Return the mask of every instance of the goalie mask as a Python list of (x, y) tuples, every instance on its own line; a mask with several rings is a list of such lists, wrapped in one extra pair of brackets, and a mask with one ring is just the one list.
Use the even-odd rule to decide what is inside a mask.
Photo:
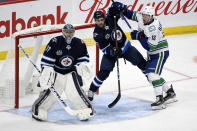
[(66, 24), (62, 29), (63, 36), (64, 36), (67, 43), (70, 44), (71, 42), (75, 32), (75, 28), (70, 24)]

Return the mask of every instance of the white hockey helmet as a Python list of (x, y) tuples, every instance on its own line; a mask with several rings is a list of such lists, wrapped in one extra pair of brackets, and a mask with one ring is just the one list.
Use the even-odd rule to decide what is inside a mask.
[(154, 10), (153, 7), (149, 6), (147, 6), (142, 10), (142, 14), (151, 15), (149, 16), (154, 16), (155, 12), (154, 14)]

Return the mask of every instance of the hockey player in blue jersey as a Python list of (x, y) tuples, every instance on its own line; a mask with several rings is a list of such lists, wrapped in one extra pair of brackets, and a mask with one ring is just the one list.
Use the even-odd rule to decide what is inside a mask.
[[(176, 98), (176, 95), (173, 89), (172, 85), (169, 87), (164, 79), (160, 76), (164, 65), (169, 55), (168, 44), (163, 32), (162, 26), (158, 19), (154, 16), (154, 10), (151, 6), (147, 6), (140, 12), (129, 10), (126, 8), (127, 6), (119, 2), (115, 2), (114, 1), (113, 6), (118, 8), (118, 10), (124, 14), (127, 18), (137, 22), (138, 24), (138, 30), (135, 30), (131, 32), (131, 36), (133, 40), (139, 40), (139, 41), (145, 50), (147, 50), (148, 58), (145, 71), (146, 74), (149, 82), (153, 85), (156, 97), (156, 101), (155, 102), (151, 104), (152, 109), (162, 109), (166, 107), (166, 103), (176, 102), (175, 96)], [(164, 98), (163, 96), (163, 92), (165, 92), (166, 96)]]
[(80, 110), (81, 113), (78, 116), (79, 120), (86, 120), (90, 118), (93, 114), (93, 109), (87, 97), (81, 88), (82, 84), (81, 78), (87, 77), (90, 74), (91, 70), (88, 64), (89, 60), (89, 55), (85, 43), (80, 39), (74, 36), (75, 31), (74, 27), (70, 24), (66, 24), (62, 30), (62, 35), (52, 38), (46, 47), (46, 48), (42, 57), (41, 62), (42, 71), (39, 80), (42, 91), (39, 97), (34, 103), (32, 107), (32, 116), (34, 119), (43, 121), (47, 120), (48, 113), (57, 100), (50, 91), (48, 87), (53, 86), (60, 95), (64, 91), (73, 108), (76, 110)]
[[(90, 86), (88, 93), (88, 97), (92, 102), (95, 93), (96, 91), (108, 77), (110, 73), (113, 69), (115, 65), (117, 58), (123, 58), (139, 68), (142, 72), (145, 70), (145, 66), (146, 62), (142, 55), (140, 53), (136, 48), (132, 46), (130, 42), (121, 28), (117, 23), (120, 17), (119, 12), (114, 12), (113, 6), (111, 9), (110, 7), (107, 14), (106, 17), (102, 11), (96, 11), (94, 14), (94, 18), (96, 25), (96, 26), (93, 33), (94, 39), (99, 47), (103, 54), (101, 62), (100, 69), (98, 73), (94, 78)], [(116, 48), (115, 41), (115, 21), (117, 25), (116, 33), (117, 31), (117, 36), (118, 48)], [(115, 18), (114, 16), (116, 16), (116, 21), (114, 20)]]

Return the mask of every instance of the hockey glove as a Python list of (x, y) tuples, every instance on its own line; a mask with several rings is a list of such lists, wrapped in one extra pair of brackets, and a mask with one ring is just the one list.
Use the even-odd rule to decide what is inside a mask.
[(126, 9), (127, 5), (125, 5), (119, 2), (115, 2), (111, 5), (114, 7), (118, 7), (120, 11), (123, 11), (127, 9), (127, 7)]
[(114, 6), (113, 8), (113, 6), (109, 8), (109, 12), (110, 16), (115, 16), (120, 17), (120, 9), (118, 7)]
[(54, 84), (55, 74), (55, 72), (53, 68), (52, 67), (44, 66), (41, 74), (39, 78), (40, 85), (42, 90), (46, 90)]
[(119, 48), (114, 47), (113, 50), (113, 55), (119, 57), (121, 56), (122, 52), (123, 51)]
[(84, 62), (82, 63), (78, 66), (76, 66), (77, 73), (82, 77), (83, 82), (85, 82), (93, 76), (92, 68), (94, 68), (91, 66), (94, 66), (90, 63), (86, 63)]
[(135, 29), (132, 33), (131, 31), (131, 38), (134, 40), (140, 40), (146, 37), (145, 36), (145, 35), (143, 31), (140, 32), (136, 30)]

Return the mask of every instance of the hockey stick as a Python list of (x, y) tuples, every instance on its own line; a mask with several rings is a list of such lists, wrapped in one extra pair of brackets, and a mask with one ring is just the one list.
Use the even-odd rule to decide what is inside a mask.
[(31, 63), (36, 69), (40, 74), (41, 72), (38, 68), (30, 58), (29, 56), (25, 51), (21, 45), (18, 45), (19, 49), (21, 49), (24, 54), (28, 59)]
[[(131, 30), (133, 30), (131, 26), (128, 22), (127, 20), (124, 16), (122, 12), (120, 12), (120, 15), (126, 23)], [(112, 0), (112, 3), (114, 3), (114, 0)]]
[[(120, 15), (126, 23), (128, 27), (132, 30), (133, 30), (131, 26), (127, 20), (124, 16), (122, 12), (120, 12)], [(126, 60), (124, 59), (125, 64), (126, 64)], [(112, 3), (114, 3), (114, 0), (112, 0)]]
[[(80, 112), (76, 110), (72, 110), (64, 101), (59, 94), (55, 89), (53, 86), (53, 84), (49, 89), (57, 99), (58, 101), (67, 113), (73, 116), (75, 116), (80, 113)], [(29, 56), (25, 51), (21, 45), (18, 45), (19, 49), (20, 48), (27, 58), (29, 60), (39, 73), (41, 73), (41, 71), (39, 69), (30, 58)]]
[[(110, 108), (111, 108), (120, 100), (121, 96), (120, 82), (120, 77), (119, 68), (119, 64), (118, 55), (117, 57), (117, 71), (118, 85), (118, 94), (116, 98), (112, 103), (107, 106)], [(118, 48), (117, 35), (116, 28), (117, 30), (116, 17), (117, 16), (114, 16), (114, 20), (115, 24), (114, 22), (115, 26), (115, 40), (116, 48)]]

